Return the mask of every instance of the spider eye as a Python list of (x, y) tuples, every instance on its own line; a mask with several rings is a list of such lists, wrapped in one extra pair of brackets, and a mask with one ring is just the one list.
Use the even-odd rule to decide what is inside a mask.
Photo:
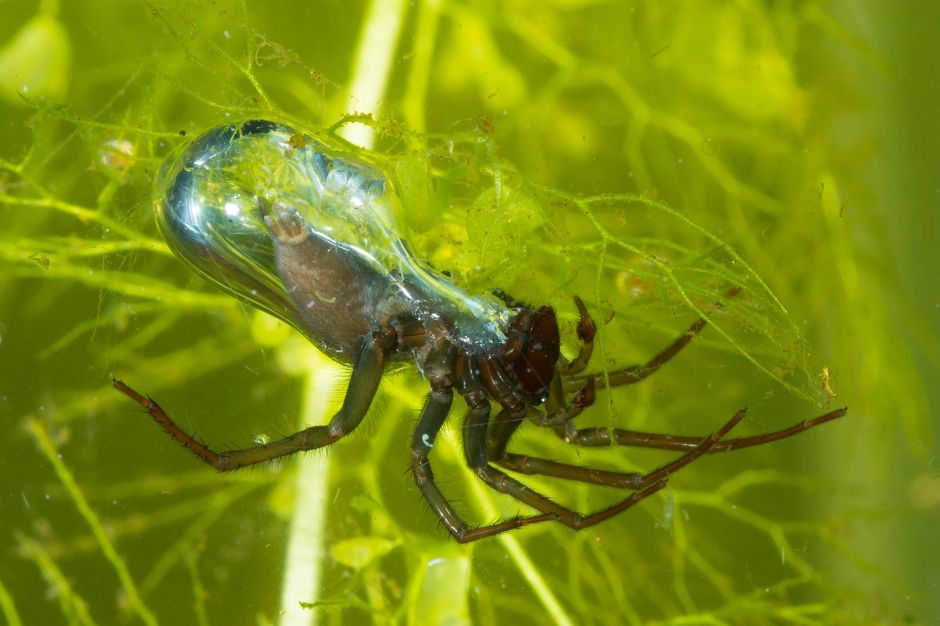
[(528, 331), (528, 338), (519, 357), (512, 364), (513, 373), (526, 392), (542, 401), (548, 394), (548, 388), (554, 373), (554, 368), (559, 356), (559, 332), (553, 308), (545, 306), (538, 309), (532, 316), (532, 321)]

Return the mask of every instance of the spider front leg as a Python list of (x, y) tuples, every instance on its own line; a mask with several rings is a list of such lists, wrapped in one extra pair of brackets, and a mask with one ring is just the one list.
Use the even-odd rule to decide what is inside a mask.
[[(789, 437), (842, 416), (846, 413), (846, 409), (838, 409), (815, 418), (794, 424), (787, 428), (754, 436), (716, 441), (702, 450), (712, 436), (683, 436), (604, 428), (576, 428), (571, 420), (594, 401), (594, 383), (603, 384), (603, 378), (598, 374), (571, 379), (563, 379), (560, 375), (553, 379), (545, 412), (530, 408), (529, 420), (541, 427), (551, 427), (566, 442), (585, 447), (596, 447), (616, 445), (693, 452), (697, 455), (726, 451), (763, 444)], [(617, 472), (591, 469), (530, 456), (508, 453), (506, 449), (510, 437), (518, 425), (502, 412), (494, 422), (489, 446), (490, 460), (511, 471), (526, 474), (537, 474), (613, 487), (637, 489), (648, 483), (649, 478), (634, 472)], [(707, 321), (701, 317), (690, 328), (645, 365), (630, 367), (610, 374), (610, 386), (639, 382), (656, 371), (677, 354), (707, 325)], [(582, 326), (586, 318), (590, 320), (580, 300), (576, 300), (582, 315)], [(565, 404), (565, 391), (577, 390), (571, 402)], [(734, 297), (740, 290), (736, 286), (725, 294), (726, 298)], [(584, 339), (579, 325), (579, 335)]]
[(579, 312), (580, 317), (577, 329), (577, 334), (581, 343), (577, 357), (568, 363), (562, 356), (556, 366), (557, 375), (568, 376), (582, 372), (587, 366), (593, 353), (593, 341), (596, 334), (596, 326), (581, 298), (575, 295), (574, 300)]
[(280, 440), (246, 449), (218, 452), (213, 450), (179, 427), (157, 403), (139, 393), (121, 381), (113, 380), (115, 388), (139, 403), (163, 429), (176, 440), (218, 471), (228, 471), (265, 462), (302, 451), (320, 448), (331, 444), (353, 431), (361, 422), (373, 400), (383, 374), (386, 357), (385, 349), (380, 345), (375, 335), (369, 335), (364, 340), (356, 359), (342, 407), (332, 418), (328, 425), (313, 426)]
[[(700, 436), (685, 436), (606, 428), (576, 428), (570, 419), (580, 414), (578, 397), (589, 388), (593, 394), (594, 386), (611, 387), (641, 382), (654, 373), (678, 354), (698, 334), (707, 326), (707, 320), (701, 317), (668, 346), (644, 365), (636, 365), (608, 373), (606, 379), (601, 373), (579, 377), (561, 378), (562, 382), (553, 381), (548, 408), (559, 407), (545, 415), (538, 413), (530, 420), (540, 426), (551, 427), (566, 442), (585, 447), (604, 447), (614, 445), (684, 451), (694, 450), (708, 438)], [(792, 436), (845, 415), (847, 409), (841, 408), (812, 419), (802, 421), (783, 429), (754, 436), (723, 440), (709, 449), (709, 454), (765, 444)], [(569, 471), (552, 462), (527, 461), (523, 470), (523, 459), (512, 457), (502, 461), (503, 466), (522, 472), (543, 473), (559, 476)], [(576, 391), (574, 402), (564, 405), (564, 392)], [(726, 291), (725, 300), (736, 296), (740, 290), (738, 286)], [(722, 303), (717, 303), (715, 308), (720, 308)], [(614, 479), (605, 476), (604, 481)]]
[[(541, 427), (560, 427), (574, 418), (595, 401), (594, 389), (637, 383), (650, 376), (674, 357), (699, 333), (707, 326), (707, 319), (700, 318), (672, 343), (644, 365), (635, 365), (607, 374), (606, 378), (601, 374), (572, 377), (586, 368), (592, 355), (596, 326), (581, 299), (575, 295), (575, 302), (580, 314), (577, 331), (581, 344), (577, 357), (570, 362), (561, 357), (556, 367), (556, 374), (550, 385), (550, 393), (545, 413), (534, 411), (530, 414), (530, 421)], [(741, 291), (737, 286), (725, 293), (725, 298), (731, 298)], [(565, 393), (576, 392), (570, 404), (565, 402)]]
[[(687, 330), (664, 349), (645, 364), (630, 366), (622, 369), (606, 373), (590, 374), (586, 376), (565, 378), (563, 382), (563, 390), (567, 392), (574, 391), (584, 386), (587, 380), (592, 377), (596, 388), (610, 387), (633, 384), (640, 382), (652, 375), (673, 358), (697, 335), (707, 326), (708, 320), (702, 317), (692, 324)], [(724, 298), (729, 299), (737, 295), (740, 291), (740, 287), (733, 287), (725, 293)], [(715, 305), (716, 310), (722, 307), (721, 302)]]

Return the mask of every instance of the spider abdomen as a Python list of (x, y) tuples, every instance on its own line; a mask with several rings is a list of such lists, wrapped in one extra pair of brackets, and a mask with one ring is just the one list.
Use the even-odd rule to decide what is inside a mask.
[[(369, 329), (382, 327), (393, 317), (407, 312), (430, 326), (444, 322), (454, 343), (470, 351), (493, 351), (506, 340), (505, 331), (512, 313), (492, 296), (473, 297), (413, 256), (396, 220), (401, 212), (397, 194), (378, 166), (332, 137), (316, 138), (275, 122), (255, 120), (211, 129), (186, 146), (181, 154), (167, 162), (157, 179), (155, 196), (159, 228), (175, 252), (200, 274), (228, 292), (284, 320), (302, 332), (322, 350), (344, 363)], [(275, 234), (283, 226), (290, 234)]]

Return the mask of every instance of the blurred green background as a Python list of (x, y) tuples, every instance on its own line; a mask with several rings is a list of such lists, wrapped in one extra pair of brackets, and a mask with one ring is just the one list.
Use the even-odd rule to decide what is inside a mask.
[[(546, 624), (764, 624), (933, 623), (940, 619), (940, 463), (937, 459), (940, 184), (940, 39), (940, 6), (933, 2), (571, 1), (251, 2), (0, 1), (0, 421), (0, 615), (10, 624)], [(160, 162), (191, 137), (225, 120), (273, 116), (321, 133), (353, 113), (369, 113), (379, 158), (406, 200), (401, 229), (417, 252), (477, 292), (498, 286), (527, 300), (556, 306), (570, 351), (576, 318), (571, 295), (582, 294), (602, 328), (595, 368), (642, 361), (680, 332), (732, 281), (746, 288), (683, 355), (646, 383), (605, 395), (578, 423), (704, 435), (746, 404), (751, 411), (740, 433), (766, 432), (847, 404), (849, 417), (781, 443), (702, 459), (674, 477), (667, 489), (623, 516), (580, 533), (546, 524), (468, 546), (454, 545), (411, 483), (407, 442), (425, 387), (414, 372), (391, 376), (365, 426), (328, 452), (222, 477), (192, 458), (109, 386), (113, 374), (155, 397), (187, 428), (218, 448), (244, 446), (321, 420), (343, 389), (343, 376), (285, 328), (221, 294), (183, 267), (161, 243), (152, 215), (152, 181)], [(433, 460), (443, 490), (475, 524), (518, 512), (518, 505), (488, 494), (460, 464), (459, 400)], [(625, 470), (654, 468), (670, 455), (626, 449), (572, 451), (550, 434), (528, 426), (513, 447), (578, 463)], [(610, 490), (533, 482), (583, 512), (617, 500)], [(496, 181), (511, 191), (494, 207)]]

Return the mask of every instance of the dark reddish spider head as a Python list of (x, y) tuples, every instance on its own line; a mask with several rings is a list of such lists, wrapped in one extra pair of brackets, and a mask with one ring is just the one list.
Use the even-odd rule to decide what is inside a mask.
[(554, 311), (550, 306), (543, 306), (536, 310), (524, 309), (514, 318), (511, 327), (507, 357), (509, 370), (533, 402), (541, 402), (547, 397), (550, 383), (553, 377), (555, 365), (559, 357), (559, 331)]

